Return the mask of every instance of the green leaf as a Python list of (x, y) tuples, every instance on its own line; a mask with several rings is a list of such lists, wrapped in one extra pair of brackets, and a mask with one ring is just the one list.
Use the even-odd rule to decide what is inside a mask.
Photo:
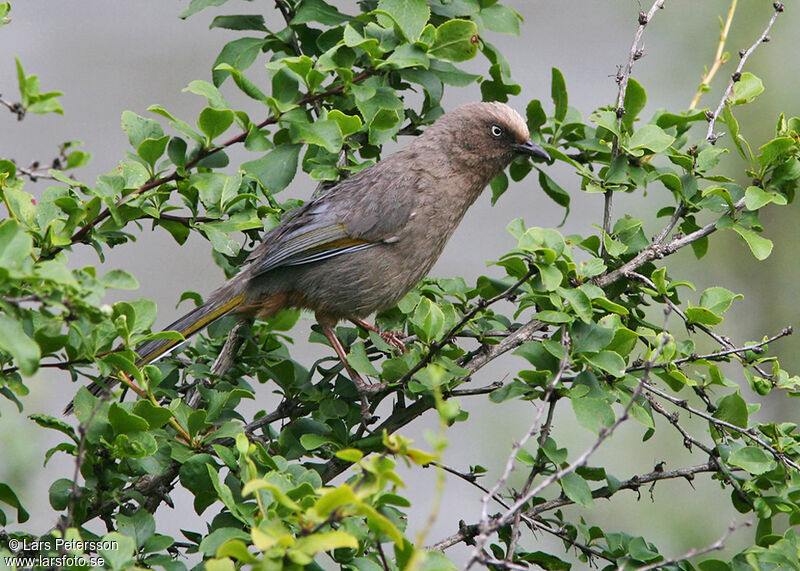
[(134, 539), (116, 532), (111, 532), (102, 537), (102, 545), (107, 547), (98, 550), (98, 552), (103, 558), (107, 567), (113, 570), (120, 570), (127, 569), (133, 566), (133, 555), (136, 548), (136, 544)]
[(769, 257), (773, 247), (772, 241), (759, 235), (754, 231), (735, 223), (731, 228), (740, 235), (746, 242), (755, 258), (761, 261)]
[(478, 47), (478, 31), (475, 22), (466, 20), (455, 19), (444, 22), (436, 30), (434, 43), (429, 51), (430, 55), (439, 59), (456, 62), (472, 59), (476, 55)]
[(576, 503), (587, 508), (593, 508), (594, 502), (592, 496), (591, 490), (586, 480), (573, 471), (566, 474), (559, 479), (559, 483), (567, 497)]
[(738, 393), (733, 393), (722, 397), (717, 404), (718, 409), (714, 412), (713, 417), (727, 422), (741, 428), (746, 428), (748, 423), (748, 412), (746, 403)]
[(615, 377), (621, 377), (625, 375), (625, 363), (620, 355), (612, 351), (601, 351), (596, 354), (584, 356), (586, 361), (595, 367), (605, 371)]
[(733, 105), (741, 105), (751, 102), (757, 96), (764, 91), (764, 87), (762, 81), (752, 73), (746, 72), (741, 74), (741, 78), (734, 85), (733, 91), (730, 100)]
[(137, 154), (152, 168), (165, 151), (170, 140), (169, 136), (164, 136), (156, 139), (152, 138), (145, 139), (137, 148)]
[(758, 447), (752, 446), (745, 446), (732, 452), (728, 458), (727, 463), (730, 465), (739, 467), (754, 475), (758, 475), (763, 474), (775, 468), (776, 464), (775, 460), (765, 451)]
[(238, 15), (216, 16), (210, 25), (210, 28), (220, 28), (234, 30), (250, 30), (268, 32), (263, 15), (257, 14), (251, 15)]
[(130, 290), (134, 290), (139, 288), (139, 283), (133, 275), (126, 271), (118, 269), (112, 269), (100, 279), (100, 283), (107, 288)]
[(201, 112), (198, 118), (198, 126), (207, 137), (211, 141), (226, 131), (232, 125), (234, 118), (234, 114), (232, 110), (228, 109), (218, 109), (211, 107), (206, 107)]
[(494, 4), (480, 10), (479, 17), (485, 27), (494, 32), (514, 35), (519, 36), (520, 32), (520, 22), (522, 19), (518, 13), (509, 7), (498, 4)]
[(634, 79), (629, 78), (624, 101), (625, 113), (622, 118), (622, 122), (623, 126), (627, 132), (633, 132), (633, 125), (639, 114), (645, 107), (647, 99), (644, 88)]
[(347, 359), (349, 364), (358, 372), (374, 377), (378, 377), (379, 373), (367, 356), (365, 346), (363, 342), (359, 341), (351, 346)]
[[(29, 519), (29, 515), (22, 505), (14, 491), (6, 483), (0, 483), (0, 501), (16, 509), (17, 511), (17, 523), (23, 523)], [(4, 520), (5, 519), (1, 509), (0, 512), (0, 518)], [(6, 523), (5, 521), (1, 524), (5, 527)]]
[(786, 153), (788, 153), (794, 149), (797, 142), (791, 137), (780, 137), (773, 139), (758, 149), (762, 152), (758, 156), (759, 163), (763, 168), (774, 162)]
[(121, 434), (147, 431), (149, 428), (149, 423), (143, 418), (133, 413), (129, 412), (118, 403), (112, 403), (109, 409), (108, 414), (109, 421), (112, 427), (117, 433)]
[(301, 145), (284, 144), (277, 147), (259, 159), (243, 163), (241, 167), (244, 172), (254, 177), (270, 192), (276, 193), (286, 188), (294, 177), (297, 170), (298, 161)]
[(687, 323), (691, 324), (696, 323), (713, 326), (722, 322), (723, 318), (716, 314), (712, 311), (704, 307), (690, 307), (686, 309)]
[(597, 434), (601, 428), (609, 428), (615, 421), (615, 417), (614, 412), (610, 405), (601, 399), (582, 396), (571, 399), (573, 411), (579, 424), (585, 428)]
[[(16, 220), (8, 219), (0, 223), (0, 282), (11, 274), (16, 273), (12, 270), (22, 270), (25, 266), (29, 266), (32, 261), (30, 257), (33, 249), (33, 242), (29, 234), (22, 230)], [(9, 197), (8, 188), (4, 188), (4, 193), (7, 201)], [(33, 199), (29, 196), (28, 202)]]
[(444, 324), (444, 314), (437, 304), (433, 303), (425, 296), (421, 297), (416, 309), (411, 319), (417, 333), (421, 339), (427, 342), (436, 339), (442, 332)]
[(332, 120), (319, 120), (312, 122), (294, 122), (290, 123), (290, 136), (294, 142), (319, 146), (324, 148), (331, 153), (338, 153), (341, 149), (343, 141), (342, 133), (337, 122)]
[(327, 120), (335, 121), (339, 126), (342, 136), (345, 137), (357, 132), (361, 128), (362, 124), (361, 118), (357, 115), (348, 115), (338, 110), (334, 109), (329, 112), (327, 116)]
[(570, 195), (542, 170), (537, 168), (539, 172), (538, 178), (540, 187), (544, 190), (548, 197), (558, 204), (566, 209), (564, 217), (568, 216), (570, 209)]
[(558, 294), (566, 300), (572, 308), (575, 313), (583, 322), (587, 323), (591, 322), (593, 312), (592, 305), (590, 298), (579, 288), (571, 289), (562, 288), (558, 290)]
[(147, 420), (149, 430), (154, 430), (166, 424), (173, 416), (172, 412), (168, 409), (156, 405), (147, 400), (138, 400), (133, 407), (133, 412), (136, 416)]
[(391, 18), (395, 22), (405, 38), (410, 42), (416, 42), (419, 38), (430, 16), (430, 9), (425, 0), (379, 0), (377, 11), (387, 13)]
[(30, 338), (25, 332), (20, 323), (7, 315), (0, 314), (0, 350), (1, 350), (11, 355), (22, 374), (26, 376), (31, 376), (38, 370), (41, 357), (39, 345)]
[(137, 547), (140, 548), (144, 546), (145, 542), (153, 536), (155, 532), (155, 520), (153, 516), (144, 509), (140, 509), (130, 516), (126, 516), (120, 513), (116, 517), (118, 525), (118, 531), (124, 535), (133, 539)]
[(705, 290), (701, 296), (700, 301), (700, 305), (708, 309), (717, 315), (722, 315), (729, 309), (735, 299), (742, 299), (743, 295), (734, 293), (722, 287), (715, 286)]
[(358, 549), (360, 544), (355, 537), (344, 531), (337, 530), (335, 531), (317, 533), (303, 537), (297, 540), (294, 548), (309, 555), (313, 555), (319, 552), (326, 551), (330, 551), (341, 548)]
[(769, 193), (758, 187), (754, 186), (748, 186), (745, 192), (745, 207), (749, 210), (757, 210), (773, 201), (775, 197), (773, 194)]
[(317, 22), (329, 26), (336, 26), (351, 19), (350, 17), (343, 14), (335, 8), (322, 0), (305, 0), (300, 3), (294, 18), (290, 24), (294, 25), (312, 22)]
[(154, 120), (142, 117), (130, 111), (124, 111), (122, 115), (122, 127), (128, 136), (130, 144), (137, 149), (141, 143), (147, 139), (159, 139), (164, 136), (163, 128)]
[(551, 71), (551, 96), (555, 106), (554, 116), (557, 121), (563, 121), (566, 115), (568, 107), (568, 96), (565, 81), (562, 72), (554, 66)]
[(654, 153), (659, 153), (665, 151), (673, 142), (675, 138), (656, 125), (645, 125), (636, 131), (631, 137), (628, 146), (631, 150), (646, 149)]

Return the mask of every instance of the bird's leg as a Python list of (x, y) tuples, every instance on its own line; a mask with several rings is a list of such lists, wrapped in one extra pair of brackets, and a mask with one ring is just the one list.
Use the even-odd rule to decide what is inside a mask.
[(349, 364), (347, 360), (347, 355), (332, 326), (320, 322), (323, 332), (333, 347), (344, 367), (347, 371), (352, 381), (361, 395), (362, 423), (365, 429), (369, 430), (368, 425), (374, 421), (377, 417), (373, 417), (369, 410), (369, 395), (375, 393), (384, 388), (384, 384), (372, 385), (366, 383), (361, 377)]
[(352, 318), (349, 320), (357, 326), (362, 328), (367, 331), (371, 331), (376, 333), (388, 344), (400, 350), (401, 353), (405, 353), (407, 349), (402, 339), (402, 332), (384, 331), (373, 325), (361, 319), (356, 318)]

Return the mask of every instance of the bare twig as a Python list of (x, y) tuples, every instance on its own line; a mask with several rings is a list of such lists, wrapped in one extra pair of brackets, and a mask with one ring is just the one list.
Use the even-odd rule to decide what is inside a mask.
[[(738, 356), (743, 353), (750, 351), (758, 353), (761, 352), (763, 347), (775, 341), (793, 333), (793, 328), (789, 325), (779, 333), (765, 340), (755, 344), (720, 351), (701, 355), (694, 355), (665, 362), (653, 364), (651, 368), (660, 368), (705, 360), (722, 360), (726, 357), (733, 355)], [(625, 372), (630, 372), (644, 370), (644, 365), (627, 368)], [(743, 361), (742, 365), (747, 365)]]
[(738, 0), (731, 0), (730, 7), (725, 21), (722, 26), (716, 52), (712, 66), (706, 70), (702, 78), (695, 95), (688, 108), (690, 111), (696, 108), (703, 94), (709, 91), (711, 82), (722, 65), (728, 61), (728, 55), (724, 50), (731, 25), (737, 6)]
[[(622, 124), (622, 119), (625, 113), (624, 102), (628, 84), (632, 71), (634, 63), (644, 55), (641, 45), (642, 36), (647, 25), (654, 16), (656, 11), (663, 8), (665, 0), (656, 0), (647, 13), (640, 12), (638, 16), (638, 25), (629, 53), (627, 63), (621, 67), (615, 79), (619, 86), (615, 111), (620, 129)], [(611, 235), (611, 215), (613, 195), (613, 190), (609, 188), (605, 192), (604, 196), (603, 229), (604, 236)], [(611, 161), (618, 156), (620, 151), (619, 138), (615, 135), (612, 141)], [(606, 253), (603, 239), (601, 245), (601, 253), (605, 259)]]
[[(731, 523), (724, 534), (716, 541), (708, 547), (700, 549), (691, 549), (684, 554), (678, 557), (662, 561), (637, 568), (637, 571), (649, 571), (672, 565), (713, 551), (723, 550), (724, 546), (724, 542), (737, 530), (743, 527), (748, 527), (752, 524), (748, 521), (740, 523)], [(621, 571), (624, 567), (620, 565), (617, 570)]]
[(22, 104), (18, 102), (13, 103), (6, 100), (2, 98), (2, 94), (0, 94), (0, 104), (8, 108), (10, 112), (16, 115), (18, 121), (22, 121), (26, 113), (26, 111)]
[(560, 381), (569, 363), (569, 339), (566, 332), (566, 328), (562, 326), (562, 344), (565, 350), (565, 354), (560, 363), (557, 371), (548, 385), (541, 403), (537, 408), (536, 414), (533, 422), (523, 438), (513, 444), (511, 451), (508, 455), (503, 473), (491, 489), (483, 497), (481, 503), (481, 517), (480, 521), (481, 533), (476, 542), (476, 550), (482, 550), (492, 530), (488, 511), (490, 502), (505, 485), (514, 467), (518, 453), (530, 439), (540, 431), (540, 423), (553, 391)]
[(737, 433), (757, 444), (772, 455), (777, 461), (800, 472), (800, 466), (794, 461), (787, 457), (761, 438), (754, 434), (755, 430), (743, 428), (713, 416), (690, 406), (685, 399), (678, 398), (662, 391), (651, 385), (643, 378), (640, 385), (646, 390), (664, 399), (689, 412), (698, 416), (719, 427), (722, 427)]
[[(709, 235), (717, 230), (716, 222), (711, 222), (692, 233), (674, 238), (666, 244), (655, 243), (643, 249), (633, 258), (618, 268), (592, 279), (592, 283), (602, 288), (621, 279), (628, 278), (631, 272), (645, 264), (672, 254), (696, 241)], [(734, 213), (744, 208), (744, 197), (734, 205)]]
[(733, 89), (736, 82), (741, 79), (741, 72), (746, 61), (756, 48), (761, 44), (769, 41), (769, 33), (778, 16), (784, 11), (784, 3), (775, 1), (773, 4), (774, 11), (766, 27), (758, 39), (746, 50), (739, 52), (740, 60), (733, 74), (726, 89), (715, 110), (707, 115), (709, 122), (706, 135), (706, 140), (713, 143), (721, 136), (721, 133), (714, 133), (715, 124)]
[[(625, 490), (638, 491), (642, 486), (653, 485), (662, 481), (682, 479), (691, 482), (697, 474), (718, 472), (719, 468), (716, 462), (710, 459), (708, 463), (671, 470), (657, 469), (645, 474), (635, 475), (626, 480), (620, 482), (618, 487), (611, 489), (606, 486), (592, 491), (593, 499), (610, 498), (620, 491)], [(521, 516), (521, 521), (530, 527), (534, 526), (537, 530), (543, 530), (563, 538), (558, 532), (539, 522), (536, 518), (540, 514), (573, 504), (573, 501), (565, 497), (560, 497), (537, 505), (525, 511)], [(428, 549), (444, 550), (461, 542), (471, 540), (480, 533), (478, 524), (467, 525), (463, 524), (458, 532), (434, 544)], [(486, 488), (473, 481), (468, 477), (454, 470), (447, 470), (486, 492)], [(500, 498), (495, 496), (493, 500), (506, 509), (511, 507)], [(601, 552), (592, 551), (592, 555), (607, 559)], [(581, 544), (573, 545), (579, 549), (590, 548)]]
[[(514, 518), (516, 513), (522, 510), (526, 503), (546, 488), (558, 481), (567, 475), (586, 465), (590, 456), (594, 454), (604, 441), (608, 439), (622, 423), (628, 419), (632, 406), (639, 397), (646, 384), (650, 372), (648, 367), (634, 390), (629, 401), (625, 406), (621, 414), (611, 426), (601, 428), (595, 441), (572, 463), (552, 474), (519, 498), (502, 514), (487, 523), (482, 516), (480, 526), (481, 532), (466, 568), (469, 569), (474, 563), (483, 561), (482, 551), (489, 534), (510, 523)], [(653, 353), (650, 362), (655, 361), (668, 341), (668, 335), (662, 335), (659, 345)], [(665, 323), (670, 313), (668, 308), (665, 312)]]

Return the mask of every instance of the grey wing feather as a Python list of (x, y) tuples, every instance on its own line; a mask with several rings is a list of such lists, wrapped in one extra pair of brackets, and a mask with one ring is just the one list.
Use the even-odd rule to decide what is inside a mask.
[(247, 259), (252, 266), (253, 275), (258, 275), (282, 266), (292, 266), (314, 262), (378, 245), (385, 239), (394, 240), (397, 232), (404, 227), (413, 209), (415, 196), (401, 193), (398, 177), (380, 167), (385, 163), (378, 163), (374, 167), (364, 170), (310, 201), (292, 213), (275, 228), (263, 237), (262, 244), (253, 251)]

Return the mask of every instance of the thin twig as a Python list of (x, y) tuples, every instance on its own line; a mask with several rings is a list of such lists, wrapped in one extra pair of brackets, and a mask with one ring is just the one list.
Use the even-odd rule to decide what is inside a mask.
[[(516, 513), (524, 508), (525, 504), (543, 490), (569, 474), (586, 465), (589, 459), (597, 450), (616, 430), (619, 426), (629, 418), (631, 408), (645, 387), (650, 371), (647, 369), (634, 390), (629, 401), (625, 406), (621, 414), (611, 426), (601, 428), (595, 441), (574, 461), (566, 467), (557, 471), (517, 499), (513, 505), (504, 513), (487, 523), (482, 516), (480, 527), (481, 532), (466, 568), (468, 570), (474, 563), (483, 561), (481, 553), (489, 535), (500, 528), (511, 523)], [(668, 340), (668, 335), (662, 335), (661, 341), (651, 357), (650, 362), (655, 361), (662, 351)], [(668, 308), (664, 310), (665, 321), (664, 330), (670, 312)]]
[(22, 121), (25, 116), (26, 111), (22, 104), (18, 102), (13, 103), (4, 99), (0, 95), (0, 104), (8, 108), (10, 112), (16, 115), (18, 121)]
[(680, 399), (662, 391), (651, 385), (643, 378), (640, 385), (646, 390), (654, 394), (669, 401), (679, 407), (708, 421), (716, 426), (725, 428), (734, 432), (738, 433), (757, 444), (767, 451), (778, 461), (800, 472), (800, 466), (794, 461), (788, 458), (768, 443), (753, 433), (755, 429), (745, 429), (701, 411), (690, 406), (685, 399)]
[[(647, 25), (654, 16), (656, 11), (663, 8), (665, 0), (656, 0), (647, 13), (640, 12), (638, 16), (638, 26), (630, 49), (627, 63), (621, 67), (616, 78), (619, 87), (618, 91), (615, 111), (617, 116), (618, 126), (622, 127), (622, 119), (625, 113), (624, 102), (628, 84), (633, 68), (634, 62), (641, 58), (643, 54), (641, 42), (644, 31)], [(604, 199), (603, 224), (602, 225), (604, 237), (611, 234), (611, 216), (613, 196), (613, 190), (609, 188), (605, 190)], [(619, 138), (615, 135), (612, 140), (611, 161), (619, 155), (620, 149)], [(605, 258), (607, 253), (604, 244), (604, 240), (601, 240), (601, 254)]]
[[(664, 368), (669, 366), (706, 360), (723, 360), (725, 357), (733, 355), (738, 356), (743, 353), (750, 351), (759, 353), (763, 347), (775, 341), (793, 333), (793, 328), (789, 325), (779, 333), (761, 342), (751, 345), (744, 346), (701, 355), (691, 355), (686, 357), (660, 363), (653, 364), (651, 368)], [(644, 365), (627, 368), (625, 372), (631, 372), (643, 370)]]
[[(481, 527), (487, 529), (490, 525), (488, 510), (489, 503), (506, 483), (514, 467), (519, 451), (524, 447), (528, 440), (540, 432), (540, 423), (553, 391), (560, 381), (569, 364), (569, 339), (566, 333), (566, 328), (562, 326), (562, 346), (564, 346), (565, 354), (560, 363), (557, 371), (548, 385), (541, 403), (538, 407), (533, 422), (523, 438), (513, 444), (511, 451), (508, 455), (503, 473), (488, 493), (483, 496), (481, 504)], [(477, 542), (477, 549), (481, 549), (488, 538), (488, 533), (482, 533)]]
[(687, 110), (694, 110), (697, 106), (703, 94), (709, 91), (711, 82), (722, 65), (728, 61), (728, 57), (724, 50), (732, 22), (737, 6), (738, 0), (731, 0), (731, 4), (725, 21), (722, 26), (716, 52), (712, 66), (704, 73), (695, 95)]
[[(752, 522), (746, 521), (741, 523), (731, 523), (724, 534), (716, 541), (708, 547), (701, 549), (691, 549), (681, 556), (675, 558), (662, 561), (637, 568), (637, 571), (649, 571), (672, 565), (714, 551), (722, 550), (724, 547), (724, 542), (737, 530), (743, 527), (750, 527)], [(622, 571), (625, 567), (621, 564), (617, 570)]]
[(731, 77), (728, 85), (714, 112), (708, 115), (709, 122), (705, 139), (713, 144), (721, 135), (721, 133), (714, 134), (715, 124), (733, 89), (736, 82), (741, 79), (741, 72), (746, 61), (759, 45), (769, 41), (769, 33), (778, 16), (784, 11), (784, 4), (781, 2), (773, 2), (773, 7), (774, 11), (765, 29), (757, 40), (746, 50), (739, 52), (740, 57), (740, 61)]
[(532, 263), (528, 271), (516, 282), (502, 292), (487, 300), (481, 299), (468, 311), (464, 313), (460, 320), (445, 333), (440, 340), (435, 342), (430, 345), (426, 353), (396, 384), (403, 386), (420, 370), (425, 367), (442, 348), (446, 346), (457, 333), (471, 320), (480, 312), (500, 301), (511, 298), (523, 284), (525, 284), (538, 270)]
[[(150, 181), (121, 198), (115, 204), (116, 208), (133, 198), (162, 185), (179, 180), (181, 176), (177, 169), (171, 173)], [(250, 131), (246, 130), (218, 146), (216, 146), (202, 151), (196, 156), (185, 164), (181, 171), (187, 171), (195, 166), (198, 162), (223, 150), (234, 145), (245, 141)], [(91, 230), (111, 215), (111, 210), (107, 208), (73, 234), (70, 240), (70, 244), (75, 244), (84, 241)], [(345, 88), (345, 84), (341, 84), (319, 93), (306, 95), (296, 102), (296, 106), (302, 106), (323, 99), (331, 95), (338, 94)], [(357, 83), (379, 72), (373, 69), (369, 68), (354, 77), (350, 83)], [(260, 129), (278, 122), (280, 115), (271, 115), (256, 125), (256, 129)], [(64, 249), (64, 246), (59, 246), (49, 251), (49, 257), (53, 256)]]
[[(692, 233), (674, 238), (666, 244), (655, 243), (643, 249), (633, 258), (618, 268), (592, 279), (591, 283), (603, 288), (621, 279), (628, 278), (631, 272), (652, 261), (666, 257), (691, 244), (711, 234), (717, 230), (716, 222), (711, 222)], [(734, 205), (733, 212), (737, 212), (743, 208), (745, 204), (744, 197)]]

